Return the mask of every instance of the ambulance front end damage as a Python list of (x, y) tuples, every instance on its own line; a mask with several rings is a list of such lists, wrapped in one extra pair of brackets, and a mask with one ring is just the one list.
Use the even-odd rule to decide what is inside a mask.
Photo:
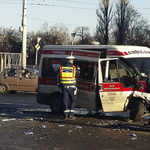
[(133, 93), (128, 97), (129, 101), (130, 99), (128, 107), (131, 111), (130, 112), (130, 119), (134, 121), (138, 121), (139, 120), (144, 116), (149, 115), (150, 111), (150, 93), (148, 93), (137, 91), (133, 91)]
[(112, 58), (114, 59), (99, 59), (99, 94), (102, 106), (103, 111), (106, 112), (125, 112), (130, 109), (130, 119), (134, 121), (137, 121), (141, 119), (143, 115), (147, 114), (150, 110), (150, 94), (146, 93), (143, 85), (140, 81), (138, 75), (133, 71), (125, 64), (118, 59), (116, 58)]

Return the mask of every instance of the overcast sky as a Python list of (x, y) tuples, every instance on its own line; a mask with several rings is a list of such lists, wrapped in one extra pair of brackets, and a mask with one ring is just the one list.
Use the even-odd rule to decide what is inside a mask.
[[(27, 0), (27, 31), (36, 31), (40, 30), (42, 25), (46, 22), (51, 26), (56, 24), (57, 23), (61, 23), (68, 27), (70, 33), (73, 32), (76, 27), (81, 26), (88, 26), (92, 32), (95, 28), (97, 23), (96, 8), (97, 10), (99, 1), (97, 0)], [(0, 8), (1, 12), (0, 19), (0, 27), (16, 29), (19, 29), (19, 26), (21, 26), (22, 15), (23, 1), (24, 0), (0, 0)], [(142, 14), (144, 18), (149, 20), (150, 22), (150, 0), (130, 0), (130, 4)], [(118, 0), (112, 0), (114, 2)]]

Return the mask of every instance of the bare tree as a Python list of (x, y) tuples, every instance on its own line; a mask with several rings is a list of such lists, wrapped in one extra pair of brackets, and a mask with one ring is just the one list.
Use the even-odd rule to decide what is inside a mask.
[[(65, 27), (65, 26), (61, 24), (57, 24), (53, 26), (49, 26), (49, 24), (48, 23), (44, 23), (42, 26), (41, 30), (38, 31), (35, 35), (35, 36), (36, 37), (31, 37), (34, 36), (34, 34), (32, 35), (30, 35), (29, 40), (32, 38), (32, 43), (33, 45), (34, 42), (34, 46), (31, 47), (35, 47), (36, 43), (36, 39), (39, 35), (42, 39), (40, 42), (40, 46), (41, 48), (38, 52), (38, 63), (41, 55), (42, 47), (45, 45), (65, 45), (71, 43), (70, 37), (69, 34), (67, 27)], [(34, 56), (33, 60), (35, 59), (35, 55), (31, 55), (36, 53), (35, 48), (33, 49), (32, 50), (30, 46), (30, 55)]]
[(46, 22), (45, 24), (43, 24), (42, 28), (38, 33), (42, 38), (41, 44), (46, 45), (46, 44), (57, 45), (55, 44), (59, 45), (57, 44), (61, 45), (65, 45), (69, 43), (70, 43), (71, 40), (70, 39), (69, 33), (67, 27), (65, 27), (65, 26), (61, 24), (57, 24), (53, 26), (49, 26)]
[(21, 33), (19, 31), (10, 29), (8, 28), (2, 28), (1, 26), (0, 31), (0, 51), (3, 52), (14, 52), (16, 53), (21, 52), (22, 46), (21, 37)]
[(129, 25), (129, 31), (126, 38), (126, 44), (131, 45), (137, 45), (148, 46), (149, 48), (150, 44), (150, 26), (147, 20), (143, 19), (143, 18), (133, 7), (132, 10), (132, 14), (131, 19)]
[(101, 0), (100, 4), (99, 5), (99, 11), (98, 8), (96, 12), (98, 19), (98, 24), (96, 28), (95, 38), (97, 42), (98, 41), (101, 44), (106, 44), (106, 46), (109, 42), (109, 32), (111, 28), (110, 27), (112, 26), (110, 26), (113, 16), (112, 7), (113, 9), (113, 4), (110, 5), (110, 0)]
[(129, 29), (129, 25), (130, 23), (133, 10), (132, 10), (128, 0), (119, 0), (119, 1), (116, 5), (116, 10), (115, 23), (114, 23), (116, 27), (115, 32), (114, 30), (114, 35), (116, 44), (120, 45), (125, 44), (126, 39)]
[(91, 44), (90, 30), (88, 27), (86, 27), (80, 26), (82, 27), (77, 27), (75, 30), (75, 31), (77, 38), (76, 37), (77, 41), (76, 39), (76, 44)]

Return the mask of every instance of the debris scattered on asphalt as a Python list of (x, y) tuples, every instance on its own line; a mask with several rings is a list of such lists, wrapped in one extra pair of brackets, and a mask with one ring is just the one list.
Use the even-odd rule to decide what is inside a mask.
[(38, 139), (42, 140), (47, 138), (46, 137), (41, 137)]
[(136, 137), (132, 137), (131, 140), (136, 140), (137, 138)]
[(68, 134), (70, 134), (74, 131), (70, 130), (69, 129)]
[(58, 127), (62, 127), (66, 126), (61, 124), (59, 125), (58, 126)]
[(41, 125), (41, 128), (46, 128), (46, 126), (45, 125)]
[(12, 119), (2, 119), (2, 121), (13, 121), (17, 119), (14, 118), (10, 118)]
[(130, 136), (134, 137), (138, 137), (137, 136), (136, 134), (130, 134)]
[(136, 140), (137, 139), (137, 135), (135, 134), (130, 134), (131, 138), (131, 140)]
[(80, 126), (76, 126), (77, 129), (82, 129), (82, 127)]
[(97, 123), (97, 126), (105, 126), (105, 124), (103, 123)]
[(35, 133), (31, 132), (24, 132), (24, 134), (29, 135), (33, 135)]
[(111, 130), (106, 130), (107, 132), (111, 132)]
[(33, 118), (28, 118), (25, 120), (29, 121), (33, 121)]

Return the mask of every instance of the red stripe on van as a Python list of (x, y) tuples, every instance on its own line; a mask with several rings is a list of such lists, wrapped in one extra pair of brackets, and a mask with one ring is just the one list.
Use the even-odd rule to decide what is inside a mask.
[[(91, 57), (94, 58), (100, 58), (100, 52), (85, 52), (77, 51), (73, 51), (73, 53), (74, 56)], [(72, 51), (60, 50), (44, 50), (43, 49), (42, 54), (46, 54), (59, 55), (71, 55), (71, 53)]]
[[(145, 92), (145, 89), (135, 89), (127, 87), (123, 87), (121, 83), (103, 83), (98, 85), (102, 85), (103, 89), (103, 92), (106, 92), (115, 91), (113, 92), (118, 91), (132, 91), (137, 90), (135, 91)], [(145, 82), (141, 83), (144, 84), (144, 83)]]
[(100, 84), (98, 84), (103, 86), (103, 92), (117, 91), (133, 91), (133, 88), (126, 88), (121, 85), (121, 83), (104, 83)]
[(76, 56), (89, 57), (96, 58), (100, 58), (100, 52), (95, 53), (89, 52), (75, 51), (73, 51), (73, 55)]
[(122, 56), (126, 55), (122, 52), (116, 51), (107, 51), (107, 55), (110, 56), (115, 56), (116, 55)]
[(70, 51), (60, 50), (44, 50), (43, 49), (42, 54), (46, 54), (59, 55), (71, 55), (71, 49)]
[(52, 77), (39, 77), (38, 80), (38, 84), (49, 85), (56, 85), (56, 79)]

